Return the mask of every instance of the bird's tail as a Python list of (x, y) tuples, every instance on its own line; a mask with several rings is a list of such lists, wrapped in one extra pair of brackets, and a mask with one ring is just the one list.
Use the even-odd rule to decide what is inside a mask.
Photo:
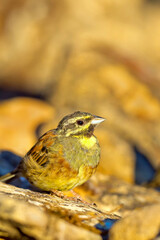
[(6, 182), (12, 179), (17, 177), (17, 172), (18, 171), (14, 170), (13, 171), (4, 175), (0, 177), (0, 182)]

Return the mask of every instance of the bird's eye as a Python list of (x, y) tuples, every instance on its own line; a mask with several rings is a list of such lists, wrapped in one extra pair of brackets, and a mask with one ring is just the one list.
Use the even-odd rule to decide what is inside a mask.
[(79, 120), (78, 119), (77, 124), (82, 126), (84, 123), (82, 120)]

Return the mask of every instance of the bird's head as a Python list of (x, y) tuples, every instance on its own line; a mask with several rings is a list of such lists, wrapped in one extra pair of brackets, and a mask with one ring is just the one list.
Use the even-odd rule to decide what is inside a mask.
[(72, 114), (65, 116), (59, 123), (57, 129), (58, 133), (67, 137), (72, 136), (77, 136), (82, 135), (91, 136), (93, 133), (94, 129), (97, 125), (105, 120), (104, 118), (97, 116), (91, 114), (86, 112), (77, 111)]

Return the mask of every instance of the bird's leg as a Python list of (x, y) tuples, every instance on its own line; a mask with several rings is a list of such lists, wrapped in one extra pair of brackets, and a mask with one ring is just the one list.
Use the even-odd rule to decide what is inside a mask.
[(53, 191), (52, 189), (51, 194), (57, 195), (56, 196), (61, 198), (64, 199), (66, 198), (64, 197), (68, 197), (64, 195), (62, 191), (54, 190)]
[(70, 191), (72, 194), (72, 196), (73, 194), (76, 199), (81, 201), (82, 203), (84, 201), (80, 195), (73, 190), (70, 190)]
[[(69, 200), (67, 201), (71, 200), (76, 201), (74, 200), (81, 199), (79, 198), (81, 197), (77, 194), (76, 197), (75, 197), (69, 196), (68, 197), (68, 193), (70, 196), (71, 194), (72, 193), (73, 196), (74, 195), (75, 196), (75, 195), (76, 193), (73, 194), (73, 193), (71, 191), (65, 192), (60, 191), (56, 190), (52, 190), (51, 193), (57, 196), (58, 197), (59, 197), (65, 200)], [(79, 196), (78, 198), (77, 196), (78, 196)]]
[[(93, 204), (88, 203), (87, 201), (84, 200), (79, 194), (75, 192), (74, 190), (70, 190), (70, 191), (75, 196), (75, 198), (77, 201), (79, 201), (85, 204), (87, 204), (87, 205), (93, 205)], [(94, 205), (95, 205), (95, 204)]]
[(51, 193), (52, 193), (58, 197), (60, 197), (62, 199), (69, 201), (74, 201), (83, 203), (89, 205), (96, 206), (95, 202), (93, 205), (93, 203), (89, 203), (82, 198), (79, 194), (72, 190), (68, 191), (70, 192), (65, 192), (66, 194), (69, 193), (69, 195), (71, 194), (75, 197), (65, 195), (64, 192), (60, 191), (56, 190), (52, 190)]

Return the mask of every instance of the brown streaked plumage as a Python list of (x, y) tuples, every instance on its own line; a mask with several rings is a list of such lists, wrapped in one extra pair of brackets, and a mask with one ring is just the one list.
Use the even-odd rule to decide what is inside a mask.
[(4, 176), (0, 177), (0, 181), (6, 181), (14, 177), (19, 176), (24, 176), (35, 186), (43, 190), (52, 191), (56, 190), (61, 191), (68, 191), (81, 184), (88, 180), (95, 171), (98, 165), (100, 156), (100, 149), (99, 144), (97, 138), (93, 134), (94, 129), (96, 125), (104, 120), (103, 118), (92, 115), (93, 114), (78, 111), (63, 118), (60, 122), (57, 128), (49, 131), (39, 138), (37, 142), (29, 151), (24, 157), (21, 161), (17, 169), (10, 173)]

